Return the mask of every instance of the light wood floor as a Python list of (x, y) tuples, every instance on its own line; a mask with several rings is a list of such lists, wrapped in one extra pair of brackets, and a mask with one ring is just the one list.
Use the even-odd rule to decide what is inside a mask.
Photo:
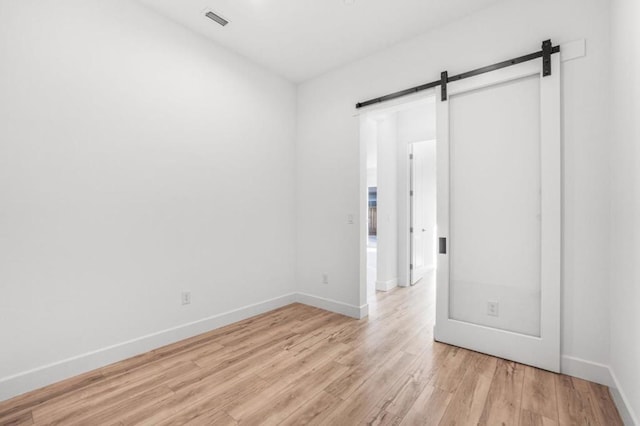
[(413, 288), (401, 289), (377, 295), (369, 319), (358, 321), (307, 306), (296, 304), (166, 347), (18, 397), (0, 404), (0, 424), (79, 424), (83, 425), (122, 424), (216, 424), (311, 424), (344, 425), (370, 424), (513, 425), (619, 425), (621, 421), (606, 387), (562, 375), (558, 375), (462, 349), (432, 342), (433, 313), (432, 284), (426, 281)]

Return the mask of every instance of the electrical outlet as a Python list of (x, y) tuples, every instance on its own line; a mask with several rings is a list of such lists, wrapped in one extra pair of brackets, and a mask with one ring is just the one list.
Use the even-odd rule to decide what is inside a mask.
[(323, 273), (322, 276), (322, 283), (324, 284), (328, 284), (329, 282), (329, 278), (327, 273)]
[(496, 301), (488, 301), (487, 304), (487, 315), (497, 317), (499, 316), (499, 303)]
[(191, 292), (189, 291), (183, 291), (181, 295), (182, 305), (187, 305), (191, 304)]

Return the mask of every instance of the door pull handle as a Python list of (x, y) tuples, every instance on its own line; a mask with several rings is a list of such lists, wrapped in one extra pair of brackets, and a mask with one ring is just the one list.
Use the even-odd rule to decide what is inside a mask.
[(440, 237), (439, 240), (439, 254), (446, 254), (447, 252), (447, 241), (446, 237)]

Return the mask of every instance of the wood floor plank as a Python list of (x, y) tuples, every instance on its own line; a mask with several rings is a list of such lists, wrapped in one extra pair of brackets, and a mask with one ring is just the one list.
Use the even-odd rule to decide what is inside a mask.
[(413, 405), (437, 371), (440, 365), (442, 360), (452, 348), (438, 343), (431, 348), (418, 355), (417, 359), (409, 369), (409, 373), (404, 380), (400, 380), (400, 385), (396, 388), (391, 388), (380, 403), (380, 408), (383, 410), (403, 418)]
[(495, 372), (481, 417), (479, 423), (482, 425), (515, 425), (519, 423), (524, 377), (524, 366), (516, 363), (503, 360), (498, 360)]
[[(402, 378), (415, 359), (414, 355), (408, 354), (401, 351), (396, 351), (380, 368), (356, 385), (357, 381), (349, 381), (347, 386), (350, 390), (354, 385), (358, 386), (351, 392), (343, 392), (339, 391), (333, 395), (348, 395), (339, 406), (335, 407), (332, 413), (322, 424), (339, 424), (344, 421), (347, 424), (356, 424), (363, 420), (380, 402), (389, 388), (400, 383)], [(330, 388), (335, 391), (336, 387), (326, 387), (328, 393)]]
[(323, 340), (332, 343), (337, 343), (336, 338), (343, 330), (350, 327), (354, 323), (359, 322), (352, 318), (348, 318), (337, 314), (336, 317), (328, 324), (319, 330), (315, 330), (302, 335), (298, 342), (294, 342), (286, 347), (287, 350), (293, 352), (300, 352), (308, 350)]
[(593, 399), (593, 407), (596, 417), (601, 425), (622, 426), (623, 422), (617, 410), (607, 387), (596, 383), (588, 383)]
[(192, 362), (186, 362), (155, 374), (143, 375), (135, 378), (121, 377), (117, 383), (106, 382), (104, 387), (96, 387), (94, 392), (87, 396), (77, 396), (68, 400), (59, 400), (51, 404), (42, 404), (33, 410), (34, 421), (38, 423), (55, 424), (68, 424), (85, 418), (91, 414), (100, 412), (107, 408), (117, 406), (141, 394), (151, 392), (158, 388), (162, 391), (153, 395), (167, 395), (172, 392), (166, 392), (165, 382), (173, 377), (196, 370), (198, 369)]
[[(245, 399), (254, 392), (266, 389), (270, 385), (260, 378), (249, 376), (226, 382), (214, 387), (194, 390), (184, 389), (176, 393), (174, 397), (154, 408), (152, 414), (143, 419), (124, 419), (127, 424), (129, 420), (134, 424), (138, 421), (159, 426), (167, 424), (182, 424), (187, 423), (210, 412), (217, 416), (219, 411), (224, 411), (226, 415), (228, 407), (237, 401)], [(233, 418), (229, 416), (229, 421), (236, 422)]]
[(256, 374), (260, 377), (269, 382), (274, 383), (280, 381), (284, 381), (288, 382), (300, 374), (337, 357), (342, 353), (348, 349), (344, 344), (334, 344), (319, 342), (312, 350), (296, 354), (286, 358), (281, 358), (279, 362), (270, 364), (259, 370)]
[[(199, 426), (209, 426), (213, 425), (218, 426), (234, 426), (238, 424), (233, 418), (223, 411), (216, 411), (215, 408), (201, 412), (197, 411), (189, 412), (161, 423), (149, 422), (145, 421), (136, 424), (147, 426), (158, 426), (161, 424), (164, 426), (182, 426), (186, 425)], [(137, 423), (125, 423), (125, 425), (135, 424)]]
[(321, 332), (323, 328), (328, 326), (340, 319), (340, 315), (333, 313), (325, 312), (325, 313), (315, 318), (301, 323), (291, 329), (295, 333), (304, 334)]
[[(405, 353), (398, 351), (395, 352), (381, 351), (371, 355), (368, 359), (364, 359), (357, 363), (353, 366), (349, 366), (347, 373), (329, 385), (325, 390), (344, 400), (348, 399), (350, 395), (363, 385), (370, 377), (376, 373), (375, 365), (388, 365), (389, 362), (394, 362)], [(339, 360), (342, 365), (345, 365)], [(385, 362), (379, 362), (383, 360)]]
[(247, 424), (278, 424), (292, 414), (305, 403), (308, 398), (307, 393), (322, 389), (346, 371), (347, 367), (332, 361), (308, 373), (298, 379), (285, 389), (271, 396), (267, 401), (263, 401), (246, 415), (238, 410), (230, 410), (229, 413), (237, 420)]
[(571, 377), (564, 375), (555, 375), (558, 402), (559, 418), (560, 425), (598, 425), (599, 423), (596, 417), (592, 403), (592, 397), (586, 382), (580, 379)]
[(452, 393), (433, 386), (427, 385), (403, 419), (400, 425), (438, 425), (452, 397)]
[(0, 420), (30, 409), (38, 405), (58, 397), (64, 397), (70, 392), (86, 387), (93, 383), (100, 382), (105, 378), (100, 371), (93, 371), (46, 387), (24, 394), (0, 403)]
[(202, 387), (230, 380), (243, 372), (243, 371), (256, 363), (265, 363), (282, 351), (281, 344), (289, 338), (289, 334), (272, 340), (238, 354), (229, 353), (219, 358), (215, 357), (205, 361), (197, 360), (194, 362), (201, 368), (201, 372), (193, 372), (174, 379), (166, 384), (173, 390), (177, 391), (183, 388), (191, 386), (197, 386)]
[(0, 425), (5, 426), (24, 426), (33, 425), (34, 423), (31, 411), (25, 411), (9, 414), (7, 416), (0, 418)]
[(280, 424), (284, 426), (311, 425), (316, 425), (321, 423), (325, 418), (329, 416), (332, 410), (340, 404), (342, 400), (335, 396), (324, 391), (321, 391), (313, 397), (295, 411)]
[(441, 421), (439, 424), (449, 426), (478, 424), (482, 415), (492, 382), (493, 377), (486, 374), (479, 374), (477, 370), (473, 368), (469, 368), (466, 372), (460, 384), (453, 395)]
[(110, 380), (105, 380), (67, 394), (67, 398), (55, 398), (39, 405), (33, 409), (35, 420), (46, 419), (51, 421), (59, 416), (69, 417), (76, 412), (86, 411), (90, 407), (97, 407), (115, 403), (125, 396), (135, 394), (164, 384), (173, 378), (198, 370), (197, 366), (188, 360), (181, 363), (173, 364), (170, 368), (161, 363), (153, 363), (145, 369), (140, 369), (125, 375), (119, 375)]
[[(343, 350), (343, 346), (338, 344), (323, 344), (321, 343), (317, 345), (318, 351), (310, 351), (309, 353), (301, 354), (294, 359), (294, 363), (290, 365), (281, 366), (276, 375), (268, 374), (264, 374), (264, 381), (268, 383), (268, 387), (262, 390), (257, 390), (251, 393), (241, 400), (236, 401), (227, 408), (234, 418), (240, 418), (254, 410), (256, 406), (264, 401), (268, 401), (272, 396), (288, 388), (291, 383), (300, 380), (305, 380), (308, 374), (328, 363), (332, 362), (332, 359)], [(341, 369), (340, 374), (344, 374), (345, 369)]]
[(395, 415), (383, 410), (374, 410), (373, 414), (365, 419), (360, 425), (375, 426), (394, 426), (399, 425), (402, 419)]
[(467, 372), (470, 374), (484, 375), (485, 376), (492, 379), (494, 377), (497, 366), (498, 359), (494, 357), (480, 353), (476, 352), (471, 352), (469, 355), (469, 363), (467, 367)]
[(461, 348), (452, 347), (442, 361), (442, 365), (436, 372), (432, 381), (432, 386), (452, 393), (455, 392), (465, 373), (467, 364), (472, 361), (472, 352)]
[(541, 417), (557, 421), (559, 417), (556, 395), (555, 377), (554, 373), (527, 366), (526, 365), (523, 392), (522, 409), (540, 415)]
[(208, 424), (361, 425), (433, 424), (452, 425), (480, 424), (487, 425), (622, 425), (621, 421), (607, 388), (578, 379), (557, 375), (456, 347), (433, 342), (434, 284), (432, 279), (410, 288), (400, 288), (378, 295), (371, 301), (369, 319), (356, 320), (309, 306), (294, 304), (172, 344), (0, 403), (0, 425), (159, 425)]
[(520, 419), (520, 426), (558, 426), (557, 419), (551, 419), (543, 416), (537, 413), (530, 411), (526, 409), (522, 409)]
[(98, 425), (107, 424), (112, 424), (119, 421), (124, 417), (132, 415), (141, 411), (148, 411), (148, 407), (159, 402), (168, 399), (173, 393), (167, 386), (159, 386), (138, 394), (131, 394), (115, 403), (107, 406), (93, 407), (85, 411), (75, 413), (79, 415), (65, 417), (54, 421), (38, 421), (39, 424), (58, 425), (80, 425), (94, 424)]
[(400, 349), (405, 352), (416, 355), (422, 353), (433, 345), (433, 327), (425, 326), (404, 346)]

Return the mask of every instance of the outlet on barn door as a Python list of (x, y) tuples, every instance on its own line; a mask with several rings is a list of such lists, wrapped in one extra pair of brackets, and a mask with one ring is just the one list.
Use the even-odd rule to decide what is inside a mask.
[(189, 291), (183, 291), (181, 295), (182, 305), (187, 305), (191, 304), (191, 292)]

